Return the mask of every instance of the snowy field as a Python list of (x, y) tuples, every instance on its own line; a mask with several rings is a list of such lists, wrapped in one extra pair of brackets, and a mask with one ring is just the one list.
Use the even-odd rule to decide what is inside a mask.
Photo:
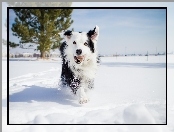
[[(68, 132), (70, 131), (75, 132), (80, 131), (87, 132), (98, 131), (103, 132), (107, 131), (120, 132), (133, 132), (137, 131), (142, 132), (174, 132), (174, 99), (173, 94), (174, 82), (173, 84), (174, 76), (174, 55), (168, 55), (167, 76), (168, 79), (166, 83), (166, 56), (149, 56), (148, 61), (146, 56), (118, 57), (101, 57), (101, 64), (98, 69), (95, 81), (95, 88), (89, 92), (90, 101), (86, 104), (80, 105), (77, 100), (76, 96), (72, 95), (69, 89), (61, 89), (58, 85), (58, 83), (61, 71), (61, 60), (57, 59), (44, 61), (30, 61), (24, 60), (22, 61), (18, 60), (9, 62), (9, 123), (12, 124), (166, 124), (166, 117), (168, 125), (123, 125), (109, 126), (104, 125), (96, 126), (88, 126), (84, 125), (76, 126), (68, 125), (70, 126), (50, 126), (38, 125), (40, 126), (27, 125), (17, 126), (13, 125), (7, 126), (7, 79), (7, 63), (6, 59), (2, 59), (2, 73), (3, 77), (2, 84), (2, 120), (3, 132), (34, 132), (38, 131), (47, 132)], [(166, 85), (167, 84), (168, 97), (167, 104), (167, 118), (166, 115)]]

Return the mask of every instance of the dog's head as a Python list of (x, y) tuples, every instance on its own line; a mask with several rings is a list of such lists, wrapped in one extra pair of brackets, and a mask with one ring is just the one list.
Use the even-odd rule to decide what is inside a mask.
[(96, 24), (96, 26), (92, 31), (91, 29), (88, 33), (82, 32), (77, 32), (69, 31), (69, 30), (65, 32), (62, 34), (64, 38), (67, 43), (68, 47), (71, 50), (68, 50), (68, 52), (72, 52), (73, 53), (73, 57), (74, 61), (78, 64), (80, 64), (84, 61), (88, 59), (90, 55), (96, 52), (96, 50), (95, 52), (97, 46), (96, 46), (99, 34), (99, 28)]

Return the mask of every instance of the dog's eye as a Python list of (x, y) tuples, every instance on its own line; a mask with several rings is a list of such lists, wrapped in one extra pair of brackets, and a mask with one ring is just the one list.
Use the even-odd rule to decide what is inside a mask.
[(85, 42), (84, 45), (87, 46), (88, 46), (87, 42)]
[(76, 43), (74, 40), (73, 44), (77, 44)]

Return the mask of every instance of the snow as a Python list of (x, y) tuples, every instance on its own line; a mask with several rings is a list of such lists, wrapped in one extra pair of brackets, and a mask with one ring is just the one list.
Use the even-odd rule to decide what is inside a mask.
[(167, 83), (166, 80), (166, 56), (148, 56), (148, 61), (146, 56), (108, 57), (102, 57), (95, 81), (95, 88), (88, 93), (90, 100), (87, 104), (79, 104), (76, 96), (72, 95), (68, 88), (61, 88), (58, 86), (61, 70), (61, 62), (60, 58), (52, 60), (42, 61), (35, 60), (29, 61), (9, 61), (9, 123), (12, 124), (166, 124), (166, 82), (167, 84), (168, 97), (167, 118), (167, 126), (165, 125), (118, 125), (102, 125), (98, 126), (94, 125), (90, 126), (82, 125), (78, 126), (74, 125), (63, 126), (63, 125), (54, 126), (42, 125), (37, 126), (29, 125), (16, 126), (14, 125), (7, 125), (7, 76), (7, 62), (5, 58), (3, 59), (2, 64), (2, 120), (3, 132), (32, 132), (39, 131), (46, 132), (50, 131), (55, 132), (59, 131), (63, 132), (74, 131), (72, 132), (82, 131), (86, 132), (95, 131), (99, 131), (104, 132), (109, 130), (115, 132), (132, 132), (136, 131), (147, 132), (147, 131), (154, 132), (170, 132), (174, 131), (173, 120), (174, 122), (174, 100), (173, 96), (174, 90), (173, 78), (174, 70), (174, 55), (167, 55), (168, 68), (167, 73)]

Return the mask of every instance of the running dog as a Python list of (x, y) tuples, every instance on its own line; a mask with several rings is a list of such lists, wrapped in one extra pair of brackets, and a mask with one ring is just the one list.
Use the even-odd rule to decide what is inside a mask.
[(79, 99), (79, 103), (82, 104), (86, 103), (90, 100), (87, 96), (86, 92), (94, 87), (94, 80), (99, 61), (99, 59), (97, 49), (97, 42), (99, 35), (99, 27), (96, 25), (94, 29), (86, 33), (87, 32), (74, 32), (69, 30), (61, 33), (60, 34), (64, 39), (65, 41), (61, 44), (60, 49), (61, 56), (62, 60), (61, 85), (70, 87), (73, 93), (78, 95)]

